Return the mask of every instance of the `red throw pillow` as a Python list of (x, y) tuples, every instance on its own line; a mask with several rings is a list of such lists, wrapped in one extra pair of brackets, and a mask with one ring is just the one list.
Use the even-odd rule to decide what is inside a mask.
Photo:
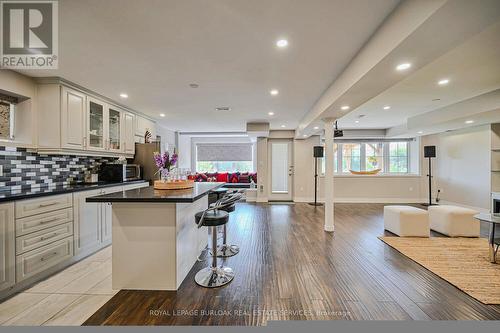
[(198, 175), (197, 173), (196, 180), (198, 182), (206, 182), (208, 178), (205, 173), (199, 173)]
[(232, 183), (239, 183), (239, 173), (232, 173), (229, 177), (229, 182)]
[(216, 179), (217, 177), (217, 182), (222, 182), (227, 183), (228, 181), (228, 173), (218, 173)]

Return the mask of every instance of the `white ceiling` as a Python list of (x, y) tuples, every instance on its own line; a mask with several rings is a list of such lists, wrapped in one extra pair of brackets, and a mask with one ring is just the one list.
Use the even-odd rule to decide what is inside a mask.
[[(296, 139), (322, 132), (324, 118), (338, 119), (339, 127), (343, 129), (387, 129), (387, 135), (427, 135), (431, 129), (439, 130), (435, 122), (442, 114), (455, 115), (457, 122), (447, 119), (442, 128), (453, 123), (453, 130), (459, 123), (466, 127), (462, 118), (475, 114), (480, 108), (485, 114), (482, 120), (466, 126), (474, 126), (487, 120), (495, 119), (487, 111), (498, 114), (500, 99), (496, 94), (488, 94), (500, 89), (500, 0), (469, 1), (465, 0), (438, 0), (434, 1), (405, 1), (393, 12), (365, 46), (302, 119), (296, 133)], [(397, 64), (411, 62), (411, 68), (402, 72), (395, 70)], [(439, 86), (436, 82), (445, 78), (450, 80), (449, 85)], [(418, 127), (408, 125), (418, 116)], [(484, 109), (484, 96), (488, 96), (488, 110)], [(350, 110), (342, 110), (341, 105), (350, 105)], [(387, 111), (383, 106), (391, 106)], [(420, 122), (425, 118), (427, 123)]]
[[(301, 119), (328, 86), (332, 83), (397, 4), (399, 0), (309, 0), (215, 0), (211, 1), (193, 0), (105, 0), (60, 0), (59, 70), (53, 71), (35, 71), (26, 73), (33, 76), (60, 76), (122, 103), (157, 119), (167, 128), (185, 131), (244, 131), (247, 121), (269, 120), (272, 129), (281, 129), (282, 123), (288, 128), (296, 128)], [(287, 38), (290, 42), (288, 49), (277, 49), (275, 43), (278, 38)], [(228, 112), (213, 111), (217, 106), (228, 106), (233, 109)], [(271, 97), (268, 91), (273, 88), (279, 89), (280, 95)], [(124, 91), (130, 96), (125, 102), (117, 96)], [(198, 89), (189, 88), (190, 83), (200, 84)], [(276, 112), (272, 118), (266, 114), (270, 111)], [(166, 113), (166, 118), (160, 118), (159, 113)]]
[[(500, 22), (488, 28), (414, 73), (373, 98), (339, 120), (339, 124), (344, 128), (391, 128), (405, 123), (409, 118), (448, 106), (456, 103), (500, 88)], [(450, 80), (449, 84), (441, 86), (436, 83), (445, 78)], [(390, 106), (390, 110), (384, 110), (383, 106)], [(471, 114), (475, 110), (471, 108)], [(365, 117), (359, 118), (360, 114)]]

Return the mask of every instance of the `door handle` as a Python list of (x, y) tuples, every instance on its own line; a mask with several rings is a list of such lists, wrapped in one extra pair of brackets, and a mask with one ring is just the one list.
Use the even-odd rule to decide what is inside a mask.
[(43, 220), (40, 221), (39, 224), (44, 224), (58, 220), (57, 216), (56, 218), (55, 216), (54, 218)]
[(51, 206), (57, 204), (57, 202), (53, 202), (49, 203), (45, 203), (39, 204), (39, 208), (42, 208)]

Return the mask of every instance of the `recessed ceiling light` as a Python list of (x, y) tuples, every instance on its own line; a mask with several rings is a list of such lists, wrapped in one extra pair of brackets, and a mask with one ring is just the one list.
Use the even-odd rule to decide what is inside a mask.
[(268, 113), (269, 116), (273, 116), (275, 113), (271, 111), (269, 112)]
[(445, 85), (449, 83), (449, 79), (441, 79), (443, 80), (439, 80), (438, 83), (440, 85)]
[(343, 107), (342, 105), (341, 110), (348, 110), (350, 107), (346, 105), (344, 106)]
[(286, 48), (284, 47), (288, 46), (288, 41), (285, 39), (281, 39), (276, 42), (276, 46), (280, 48)]
[(384, 106), (383, 109), (386, 110), (390, 109), (392, 107), (388, 106)]
[(123, 98), (128, 98), (128, 94), (124, 93), (120, 93), (120, 97)]
[(158, 114), (161, 116), (159, 117), (165, 117), (165, 114), (163, 113)]
[(272, 89), (274, 90), (270, 90), (270, 94), (273, 95), (278, 95), (279, 93), (280, 92), (276, 89)]
[(420, 134), (423, 134), (423, 131), (419, 131), (416, 133)]
[(307, 137), (307, 134), (303, 134), (303, 137)]
[(281, 128), (285, 128), (287, 126), (285, 125), (281, 125)]
[(411, 64), (409, 63), (404, 63), (397, 65), (396, 70), (401, 71), (409, 69), (411, 66)]
[(474, 123), (474, 120), (469, 120), (465, 121), (465, 124), (470, 124)]
[(316, 126), (315, 125), (314, 130), (318, 130), (319, 128), (320, 127)]
[(356, 119), (355, 123), (359, 123), (361, 121), (357, 120)]
[(188, 85), (190, 86), (189, 87), (193, 88), (197, 88), (200, 86), (196, 83), (192, 83)]

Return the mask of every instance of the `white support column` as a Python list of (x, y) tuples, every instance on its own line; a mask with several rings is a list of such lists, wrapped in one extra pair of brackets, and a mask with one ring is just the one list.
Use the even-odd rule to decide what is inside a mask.
[(334, 160), (334, 130), (335, 118), (324, 118), (325, 126), (325, 147), (324, 151), (325, 155), (325, 179), (324, 183), (325, 189), (325, 219), (324, 230), (328, 232), (334, 232)]

